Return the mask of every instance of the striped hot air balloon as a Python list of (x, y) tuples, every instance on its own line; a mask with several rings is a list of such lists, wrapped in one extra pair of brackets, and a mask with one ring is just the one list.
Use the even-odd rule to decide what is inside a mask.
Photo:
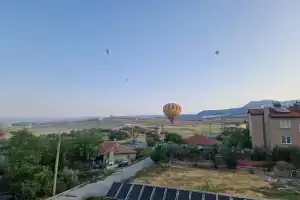
[(175, 119), (180, 115), (181, 111), (182, 110), (180, 105), (175, 103), (168, 103), (164, 105), (163, 110), (163, 111), (165, 115), (169, 120), (173, 125)]

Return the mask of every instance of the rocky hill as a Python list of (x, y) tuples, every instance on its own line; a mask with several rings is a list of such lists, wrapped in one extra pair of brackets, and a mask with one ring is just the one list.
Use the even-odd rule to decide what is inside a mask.
[[(215, 110), (205, 110), (198, 113), (198, 117), (204, 118), (209, 117), (220, 117), (225, 116), (246, 115), (249, 108), (250, 109), (257, 109), (262, 107), (263, 106), (270, 106), (273, 104), (271, 103), (277, 100), (262, 100), (260, 101), (252, 101), (248, 103), (242, 107), (238, 108), (234, 108)], [(293, 103), (297, 100), (289, 100), (287, 101), (281, 101), (282, 106), (288, 106), (293, 105)]]

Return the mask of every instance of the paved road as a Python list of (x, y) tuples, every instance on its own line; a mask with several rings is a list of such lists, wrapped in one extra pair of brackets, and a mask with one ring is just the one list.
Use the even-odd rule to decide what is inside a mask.
[(112, 175), (107, 177), (104, 180), (89, 184), (66, 193), (56, 198), (51, 198), (54, 200), (83, 200), (86, 198), (93, 196), (104, 196), (108, 191), (111, 185), (114, 181), (122, 181), (130, 178), (135, 176), (136, 173), (146, 168), (151, 166), (154, 162), (149, 158), (147, 158), (134, 164), (128, 167), (124, 168)]

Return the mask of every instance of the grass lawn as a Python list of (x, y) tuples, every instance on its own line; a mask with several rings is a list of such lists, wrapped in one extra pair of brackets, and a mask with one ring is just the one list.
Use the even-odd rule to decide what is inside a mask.
[(296, 188), (290, 188), (288, 189), (269, 184), (268, 182), (264, 181), (262, 177), (244, 172), (223, 171), (209, 170), (176, 166), (164, 166), (158, 165), (144, 172), (139, 172), (133, 182), (162, 186), (205, 191), (210, 192), (231, 194), (237, 196), (244, 196), (254, 198), (261, 198), (283, 200), (300, 200), (300, 194), (296, 194)]

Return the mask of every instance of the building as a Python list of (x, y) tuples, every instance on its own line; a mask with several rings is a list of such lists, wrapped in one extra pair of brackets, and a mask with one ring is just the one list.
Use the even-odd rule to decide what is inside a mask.
[(195, 135), (192, 136), (184, 139), (185, 143), (190, 144), (202, 146), (208, 146), (217, 145), (221, 143), (220, 141), (213, 138), (207, 137), (209, 136), (195, 134)]
[(119, 142), (115, 141), (104, 141), (100, 146), (99, 150), (101, 155), (103, 155), (103, 162), (107, 160), (108, 157), (108, 163), (110, 166), (114, 166), (116, 165), (118, 161), (126, 161), (129, 163), (130, 163), (136, 159), (136, 154), (137, 152), (130, 148), (126, 146), (120, 145)]
[(274, 102), (272, 107), (266, 107), (259, 109), (248, 109), (249, 124), (249, 128), (252, 139), (252, 144), (254, 148), (259, 147), (272, 149), (277, 146), (282, 147), (286, 147), (295, 146), (300, 147), (300, 102), (296, 101), (293, 106), (289, 107), (282, 107), (279, 102)]
[(12, 137), (12, 135), (8, 133), (6, 133), (0, 132), (0, 140), (4, 139), (8, 139)]

